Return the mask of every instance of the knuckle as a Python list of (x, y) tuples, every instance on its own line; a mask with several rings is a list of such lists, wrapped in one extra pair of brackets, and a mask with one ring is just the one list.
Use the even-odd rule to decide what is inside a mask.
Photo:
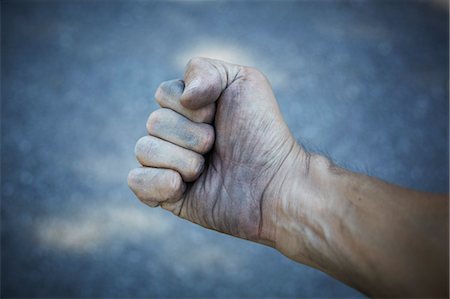
[(214, 118), (215, 114), (215, 104), (213, 103), (209, 105), (201, 108), (197, 110), (194, 110), (194, 112), (192, 116), (192, 120), (195, 122), (200, 123), (211, 123)]
[(170, 101), (170, 99), (176, 99), (180, 97), (183, 92), (184, 88), (184, 81), (176, 79), (177, 80), (171, 80), (162, 82), (157, 89), (155, 93), (155, 98), (156, 102), (162, 106), (168, 105)]
[(205, 162), (204, 158), (200, 155), (196, 155), (195, 157), (191, 159), (190, 163), (190, 167), (191, 166), (187, 176), (188, 181), (193, 181), (199, 177), (203, 170)]
[(205, 58), (197, 56), (195, 57), (193, 57), (188, 61), (187, 66), (190, 67), (194, 67), (202, 64), (203, 62), (204, 64)]
[(209, 125), (205, 125), (205, 132), (203, 135), (201, 154), (208, 152), (211, 148), (214, 143), (215, 139), (215, 133), (213, 127)]
[(142, 153), (145, 148), (145, 145), (147, 141), (147, 136), (146, 136), (139, 138), (137, 142), (136, 141), (135, 150), (135, 155), (138, 156)]
[(167, 180), (169, 188), (168, 193), (168, 199), (177, 199), (181, 194), (184, 190), (183, 189), (183, 181), (179, 173), (175, 171), (169, 171), (167, 172), (168, 176)]
[(134, 169), (130, 171), (127, 178), (127, 182), (130, 189), (135, 190), (140, 184), (141, 178), (140, 180), (140, 175), (139, 169)]
[(249, 67), (247, 66), (243, 68), (244, 75), (245, 74), (250, 77), (264, 81), (268, 81), (268, 80), (264, 73), (263, 73), (259, 70), (253, 67)]
[(145, 136), (140, 138), (137, 142), (135, 146), (135, 155), (138, 161), (142, 163), (144, 163), (149, 160), (149, 158), (153, 152), (157, 149), (157, 145), (155, 140), (149, 136)]
[(146, 125), (147, 131), (150, 133), (156, 129), (157, 125), (161, 122), (162, 118), (162, 114), (161, 110), (163, 109), (159, 109), (154, 111), (153, 111), (148, 118)]
[(165, 92), (164, 93), (166, 84), (167, 81), (165, 81), (160, 84), (156, 90), (155, 94), (154, 96), (157, 102), (159, 103), (163, 102), (163, 100)]
[(211, 104), (211, 106), (206, 109), (205, 114), (205, 122), (210, 123), (214, 120), (216, 109), (216, 108), (215, 104)]
[(136, 168), (131, 171), (130, 172), (128, 176), (128, 184), (130, 188), (134, 193), (138, 199), (142, 202), (147, 204), (152, 202), (152, 199), (148, 191), (148, 190), (147, 186), (145, 186), (148, 181), (148, 174), (144, 170), (140, 168)]
[(213, 127), (209, 125), (206, 127), (208, 128), (207, 131), (208, 132), (206, 141), (209, 149), (211, 148), (215, 141), (215, 132)]

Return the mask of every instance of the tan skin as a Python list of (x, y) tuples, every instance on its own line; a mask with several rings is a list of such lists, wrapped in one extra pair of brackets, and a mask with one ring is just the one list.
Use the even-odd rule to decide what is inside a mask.
[(269, 83), (265, 77), (256, 69), (204, 58), (194, 58), (188, 63), (183, 80), (175, 80), (162, 83), (155, 94), (156, 100), (162, 108), (152, 113), (147, 123), (149, 135), (140, 139), (136, 145), (136, 157), (143, 167), (132, 170), (128, 177), (129, 186), (142, 201), (152, 207), (159, 206), (183, 218), (207, 228), (270, 246), (294, 260), (317, 268), (370, 296), (381, 297), (448, 297), (448, 214), (449, 204), (448, 197), (405, 189), (376, 179), (339, 168), (322, 156), (308, 153), (296, 142), (283, 119)]

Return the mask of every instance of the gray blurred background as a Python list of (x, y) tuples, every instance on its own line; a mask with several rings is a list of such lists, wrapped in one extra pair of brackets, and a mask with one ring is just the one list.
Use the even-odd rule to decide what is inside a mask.
[(160, 81), (181, 77), (185, 63), (191, 56), (206, 56), (254, 66), (264, 71), (271, 81), (286, 120), (294, 135), (311, 150), (325, 153), (340, 165), (408, 187), (431, 192), (448, 192), (448, 14), (445, 6), (429, 1), (170, 2), (143, 1), (1, 1), (1, 10), (1, 292), (2, 297), (204, 297), (212, 298), (357, 297), (364, 296), (322, 273), (291, 261), (272, 249), (207, 230), (179, 219), (160, 209), (151, 209), (138, 202), (126, 185), (127, 172), (137, 165), (134, 156), (134, 143), (145, 133), (145, 123), (149, 113), (157, 107), (152, 97)]

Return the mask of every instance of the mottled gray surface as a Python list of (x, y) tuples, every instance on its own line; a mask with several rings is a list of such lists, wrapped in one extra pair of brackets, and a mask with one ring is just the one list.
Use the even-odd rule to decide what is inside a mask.
[(320, 272), (293, 262), (269, 248), (208, 231), (179, 219), (160, 209), (151, 209), (139, 203), (126, 186), (127, 171), (136, 166), (133, 151), (135, 141), (144, 134), (146, 117), (156, 108), (152, 94), (161, 81), (179, 77), (189, 56), (206, 55), (255, 66), (263, 70), (271, 80), (287, 123), (294, 133), (309, 149), (325, 152), (341, 165), (419, 190), (448, 192), (448, 14), (426, 2), (401, 1), (313, 2), (199, 2), (191, 3), (173, 2), (1, 1), (2, 30), (1, 193), (1, 296), (9, 297), (358, 297), (362, 295)]

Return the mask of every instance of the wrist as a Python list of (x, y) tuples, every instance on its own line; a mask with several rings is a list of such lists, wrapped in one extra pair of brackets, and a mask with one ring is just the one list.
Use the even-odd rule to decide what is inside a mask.
[(358, 289), (362, 289), (366, 281), (364, 273), (371, 270), (371, 261), (367, 259), (367, 252), (363, 252), (358, 239), (370, 238), (361, 226), (361, 215), (371, 217), (366, 208), (353, 201), (356, 189), (364, 187), (362, 182), (355, 181), (354, 174), (336, 166), (326, 157), (316, 154), (310, 154), (301, 150), (289, 165), (276, 202), (275, 215), (273, 223), (274, 239), (274, 247), (283, 254), (292, 259), (325, 272)]
[(325, 256), (320, 256), (323, 251), (326, 244), (326, 229), (324, 219), (324, 214), (328, 214), (324, 193), (328, 193), (323, 188), (327, 161), (323, 157), (300, 150), (293, 161), (287, 165), (286, 175), (283, 180), (277, 200), (277, 205), (275, 210), (276, 220), (274, 223), (275, 229), (275, 248), (285, 255), (302, 263), (318, 268), (322, 268), (320, 261), (324, 260)]
[[(310, 174), (314, 166), (316, 157), (307, 152), (295, 142), (267, 189), (262, 198), (263, 206), (263, 228), (260, 242), (273, 247), (289, 257), (299, 261), (297, 257), (304, 251), (298, 238), (293, 238), (294, 235), (300, 236), (304, 223), (309, 221), (303, 215), (306, 211), (304, 203), (314, 203), (313, 194), (314, 189)], [(300, 261), (306, 263), (306, 261)]]
[(291, 156), (286, 159), (278, 177), (278, 188), (271, 193), (274, 203), (272, 216), (270, 220), (274, 248), (290, 258), (329, 273), (333, 271), (333, 267), (340, 267), (335, 261), (336, 248), (342, 248), (342, 236), (347, 234), (348, 225), (343, 203), (345, 195), (346, 176), (340, 176), (337, 172), (346, 172), (334, 166), (326, 157), (309, 153), (297, 145), (297, 150), (292, 152)]
[[(273, 247), (292, 259), (325, 272), (361, 291), (376, 296), (388, 296), (406, 294), (420, 294), (443, 293), (441, 287), (446, 285), (446, 269), (441, 262), (448, 253), (446, 245), (437, 246), (436, 240), (445, 240), (449, 230), (442, 229), (448, 221), (448, 199), (441, 200), (431, 208), (429, 203), (439, 201), (435, 196), (422, 194), (404, 189), (367, 176), (353, 173), (335, 166), (327, 159), (319, 155), (310, 155), (299, 148), (284, 163), (265, 201), (272, 202), (272, 211), (265, 214), (273, 216), (265, 218), (266, 227), (270, 228)], [(444, 220), (439, 225), (435, 225), (430, 234), (430, 229), (421, 230), (433, 223), (432, 217)], [(441, 273), (443, 278), (441, 281), (428, 273)], [(439, 231), (440, 238), (435, 237)], [(416, 269), (427, 269), (420, 272)]]

